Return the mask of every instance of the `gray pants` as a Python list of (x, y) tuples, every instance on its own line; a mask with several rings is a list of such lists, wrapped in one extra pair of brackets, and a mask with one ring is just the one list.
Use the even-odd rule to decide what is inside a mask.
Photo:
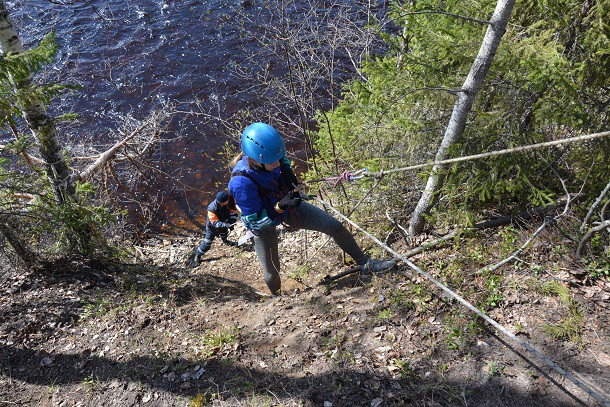
[[(298, 208), (289, 212), (285, 223), (292, 227), (321, 232), (331, 236), (339, 247), (351, 257), (358, 265), (365, 264), (369, 258), (362, 251), (349, 231), (336, 219), (325, 211), (306, 202), (302, 202)], [(268, 227), (261, 230), (259, 235), (254, 237), (254, 245), (255, 251), (263, 266), (266, 284), (272, 294), (276, 295), (280, 293), (281, 281), (279, 273), (280, 265), (278, 250), (278, 240), (276, 227)]]

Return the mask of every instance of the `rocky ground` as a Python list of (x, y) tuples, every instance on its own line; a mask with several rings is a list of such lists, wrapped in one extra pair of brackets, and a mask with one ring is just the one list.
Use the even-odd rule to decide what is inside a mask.
[[(283, 295), (268, 297), (258, 261), (251, 249), (228, 247), (216, 241), (202, 265), (192, 271), (183, 267), (184, 261), (197, 242), (194, 238), (158, 237), (135, 249), (133, 261), (117, 265), (81, 259), (60, 260), (39, 270), (19, 271), (5, 266), (0, 288), (0, 406), (369, 406), (560, 406), (597, 405), (593, 398), (519, 346), (480, 321), (430, 283), (401, 264), (390, 273), (368, 277), (355, 273), (329, 284), (319, 284), (326, 277), (348, 269), (335, 246), (314, 233), (294, 232), (281, 236)], [(489, 315), (541, 351), (595, 391), (608, 397), (610, 386), (610, 283), (607, 278), (587, 279), (569, 272), (574, 264), (565, 259), (558, 260), (541, 246), (532, 249), (542, 268), (507, 266), (492, 279), (464, 266), (495, 263), (496, 259), (477, 257), (463, 248), (480, 246), (482, 238), (455, 246), (451, 245), (412, 259), (450, 285), (464, 280), (464, 295), (488, 309)], [(582, 324), (559, 333), (548, 328), (572, 315), (581, 316)], [(405, 244), (394, 243), (394, 250), (407, 252)]]

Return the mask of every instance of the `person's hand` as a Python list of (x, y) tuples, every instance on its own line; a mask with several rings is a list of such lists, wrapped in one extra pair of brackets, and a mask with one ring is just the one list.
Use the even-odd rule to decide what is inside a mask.
[(298, 185), (298, 181), (297, 178), (292, 169), (289, 165), (282, 165), (281, 168), (281, 173), (287, 185), (290, 190), (294, 189)]
[(299, 206), (301, 204), (302, 200), (299, 193), (294, 193), (296, 192), (292, 191), (288, 194), (278, 202), (278, 208), (283, 211), (289, 208), (295, 208)]

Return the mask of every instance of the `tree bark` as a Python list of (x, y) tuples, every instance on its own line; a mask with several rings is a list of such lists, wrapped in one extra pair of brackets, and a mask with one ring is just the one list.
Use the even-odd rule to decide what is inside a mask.
[[(462, 135), (475, 98), (487, 74), (507, 25), (510, 16), (516, 0), (499, 0), (476, 58), (457, 98), (451, 117), (440, 146), (435, 157), (435, 161), (441, 161), (447, 159), (449, 148), (457, 142)], [(439, 176), (441, 166), (435, 165), (432, 169), (421, 197), (414, 211), (409, 227), (409, 235), (413, 237), (421, 233), (424, 227), (425, 217), (433, 206), (435, 198), (442, 185), (442, 181)]]
[(15, 253), (20, 259), (24, 263), (29, 266), (33, 265), (36, 261), (37, 257), (22, 241), (14, 232), (16, 229), (5, 215), (0, 215), (0, 235), (2, 235), (8, 243), (13, 249)]
[[(59, 144), (57, 130), (52, 119), (47, 115), (41, 102), (33, 97), (26, 97), (22, 102), (22, 115), (39, 144), (40, 154), (45, 163), (45, 169), (54, 193), (55, 199), (58, 204), (63, 204), (75, 198), (75, 187), (70, 175), (70, 170), (62, 153), (61, 145)], [(0, 0), (0, 53), (4, 55), (23, 53), (24, 48), (10, 20), (8, 11), (3, 0)], [(28, 88), (32, 85), (32, 77), (28, 77), (18, 82), (14, 81), (13, 85), (16, 90)]]

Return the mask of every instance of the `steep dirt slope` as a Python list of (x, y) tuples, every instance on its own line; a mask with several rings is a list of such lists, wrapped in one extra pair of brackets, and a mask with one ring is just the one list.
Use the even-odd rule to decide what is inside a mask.
[[(391, 273), (365, 278), (356, 273), (327, 286), (318, 284), (324, 276), (345, 270), (339, 251), (319, 236), (297, 232), (281, 236), (284, 289), (282, 297), (268, 297), (257, 259), (252, 251), (223, 246), (218, 240), (200, 267), (190, 271), (181, 266), (196, 243), (195, 239), (159, 238), (138, 249), (138, 264), (115, 265), (74, 259), (49, 265), (43, 270), (9, 274), (0, 294), (0, 405), (65, 406), (73, 405), (154, 406), (276, 406), (574, 406), (582, 404), (561, 390), (561, 385), (587, 405), (595, 405), (593, 399), (548, 368), (537, 370), (504, 343), (456, 303), (443, 297), (437, 288), (411, 273), (402, 265)], [(568, 306), (558, 298), (531, 288), (533, 276), (508, 268), (501, 283), (502, 295), (490, 314), (601, 393), (610, 387), (609, 284), (601, 279), (570, 291), (586, 319), (578, 340), (555, 340), (541, 328), (564, 315)], [(451, 259), (452, 249), (448, 248), (415, 260), (431, 267), (440, 259)]]

